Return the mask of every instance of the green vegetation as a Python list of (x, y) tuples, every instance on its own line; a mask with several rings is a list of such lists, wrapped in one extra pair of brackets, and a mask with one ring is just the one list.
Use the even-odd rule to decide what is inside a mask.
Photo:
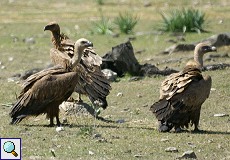
[(201, 12), (200, 10), (192, 9), (187, 9), (183, 8), (182, 10), (180, 9), (172, 10), (169, 15), (162, 13), (161, 15), (163, 19), (162, 28), (162, 30), (172, 32), (200, 32), (198, 33), (205, 31), (203, 27), (204, 27), (204, 23), (206, 22), (205, 17), (205, 13)]
[(129, 34), (133, 32), (133, 30), (136, 25), (138, 21), (138, 19), (135, 15), (134, 17), (131, 13), (119, 13), (119, 16), (115, 18), (114, 22), (118, 27), (121, 33)]
[[(14, 103), (21, 90), (20, 82), (9, 79), (13, 75), (24, 72), (32, 68), (45, 67), (50, 63), (49, 51), (52, 46), (49, 33), (42, 30), (48, 22), (56, 20), (60, 25), (62, 32), (64, 32), (73, 40), (84, 37), (93, 42), (97, 53), (104, 56), (114, 46), (126, 41), (130, 35), (122, 34), (118, 37), (114, 38), (110, 35), (89, 34), (93, 22), (101, 17), (97, 7), (101, 7), (106, 18), (113, 20), (120, 13), (126, 12), (138, 14), (139, 20), (135, 27), (135, 31), (148, 34), (135, 35), (136, 39), (131, 42), (135, 51), (146, 50), (140, 54), (134, 54), (141, 64), (148, 63), (154, 64), (161, 69), (168, 67), (180, 70), (192, 56), (192, 52), (185, 52), (166, 55), (159, 54), (162, 50), (172, 45), (166, 40), (176, 38), (167, 33), (159, 34), (157, 26), (162, 20), (159, 11), (166, 11), (194, 5), (194, 1), (183, 1), (179, 0), (169, 1), (160, 0), (152, 1), (152, 6), (144, 7), (141, 0), (108, 0), (104, 5), (98, 6), (94, 0), (85, 1), (81, 0), (49, 0), (19, 0), (0, 0), (0, 7), (0, 87), (0, 115), (1, 119), (0, 130), (0, 137), (6, 138), (13, 137), (22, 137), (22, 159), (42, 159), (46, 160), (51, 159), (70, 160), (74, 159), (95, 160), (107, 159), (124, 160), (135, 160), (139, 159), (150, 160), (160, 159), (169, 160), (175, 159), (188, 150), (194, 150), (199, 160), (210, 160), (229, 159), (230, 154), (229, 150), (230, 146), (229, 140), (230, 128), (229, 117), (213, 117), (217, 113), (230, 113), (229, 103), (230, 99), (230, 85), (229, 81), (230, 69), (204, 72), (204, 74), (211, 76), (213, 81), (212, 88), (209, 98), (203, 105), (201, 111), (200, 128), (206, 132), (195, 134), (189, 131), (181, 133), (158, 133), (157, 128), (157, 120), (149, 110), (150, 105), (158, 99), (160, 83), (166, 77), (162, 76), (147, 77), (139, 81), (129, 82), (129, 76), (121, 78), (119, 82), (112, 83), (112, 90), (107, 99), (109, 105), (106, 110), (102, 110), (100, 116), (113, 121), (106, 123), (88, 115), (65, 115), (61, 109), (60, 120), (66, 116), (68, 123), (64, 127), (64, 131), (56, 132), (55, 127), (44, 127), (48, 122), (44, 115), (26, 119), (16, 126), (9, 125), (10, 119), (8, 114), (10, 110), (9, 104)], [(210, 20), (209, 28), (212, 32), (203, 32), (199, 34), (187, 32), (185, 36), (186, 43), (196, 42), (215, 34), (225, 32), (229, 32), (230, 18), (229, 2), (225, 0), (211, 0), (212, 5), (205, 1), (199, 1), (199, 8)], [(229, 56), (230, 46), (218, 47), (217, 53), (211, 53), (220, 57), (214, 59), (205, 55), (205, 64), (230, 63), (230, 58), (223, 56), (226, 52)], [(167, 147), (175, 147), (179, 149), (177, 153), (164, 152)], [(29, 37), (33, 37), (36, 43), (30, 44), (22, 41)], [(87, 97), (82, 96), (85, 102), (90, 103)], [(54, 149), (55, 157), (51, 154), (50, 149)], [(123, 92), (123, 96), (117, 96), (118, 92)], [(124, 120), (124, 123), (115, 123), (119, 120)], [(175, 58), (181, 60), (175, 62)], [(219, 24), (220, 19), (224, 22)], [(94, 134), (100, 135), (95, 138)]]
[(104, 3), (104, 1), (102, 0), (96, 0), (96, 1), (98, 5), (103, 5)]
[(95, 32), (99, 34), (110, 34), (110, 36), (113, 32), (113, 27), (112, 22), (108, 19), (102, 16), (100, 20), (98, 22), (94, 22), (93, 25), (93, 32)]

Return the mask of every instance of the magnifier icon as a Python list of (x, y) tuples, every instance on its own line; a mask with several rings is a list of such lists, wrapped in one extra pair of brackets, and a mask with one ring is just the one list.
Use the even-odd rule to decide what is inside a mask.
[(15, 146), (13, 142), (9, 141), (8, 141), (4, 143), (3, 148), (5, 152), (13, 154), (16, 158), (18, 155), (15, 150)]

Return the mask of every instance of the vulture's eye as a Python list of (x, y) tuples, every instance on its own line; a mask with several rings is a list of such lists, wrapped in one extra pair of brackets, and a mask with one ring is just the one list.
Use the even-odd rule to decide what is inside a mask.
[(80, 43), (84, 44), (87, 44), (87, 41), (83, 41)]
[(203, 46), (202, 49), (203, 51), (207, 51), (211, 49), (210, 48), (209, 46)]

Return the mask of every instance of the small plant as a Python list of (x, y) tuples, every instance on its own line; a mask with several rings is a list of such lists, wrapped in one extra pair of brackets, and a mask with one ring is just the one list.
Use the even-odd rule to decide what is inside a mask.
[(105, 18), (102, 16), (100, 20), (97, 22), (95, 22), (93, 23), (94, 29), (95, 32), (101, 34), (112, 34), (113, 32), (112, 33), (113, 27), (111, 21), (109, 19)]
[(103, 5), (104, 4), (103, 0), (96, 0), (97, 4), (99, 5)]
[(134, 28), (138, 21), (138, 18), (129, 13), (125, 13), (123, 14), (119, 13), (119, 16), (117, 18), (116, 17), (114, 22), (117, 26), (118, 25), (119, 28), (122, 33), (128, 34), (132, 33)]
[(181, 10), (175, 10), (170, 12), (170, 15), (166, 15), (162, 13), (161, 15), (163, 19), (163, 24), (161, 28), (162, 30), (172, 32), (200, 32), (204, 31), (203, 24), (204, 26), (205, 18), (205, 14), (202, 12), (198, 10), (192, 9), (183, 9)]
[(89, 126), (85, 126), (87, 127), (81, 127), (79, 133), (78, 131), (78, 135), (80, 135), (84, 137), (91, 136), (93, 133), (93, 127)]

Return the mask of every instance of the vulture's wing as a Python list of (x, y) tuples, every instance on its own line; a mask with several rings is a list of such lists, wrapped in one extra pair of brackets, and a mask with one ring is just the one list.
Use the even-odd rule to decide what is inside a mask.
[(198, 110), (203, 103), (208, 97), (210, 92), (211, 86), (211, 76), (203, 77), (200, 70), (196, 68), (187, 66), (182, 72), (174, 74), (170, 76), (162, 83), (161, 94), (160, 100), (152, 105), (150, 110), (152, 110), (154, 114), (155, 113), (158, 120), (162, 120), (167, 121), (172, 115), (177, 114), (180, 112), (188, 113), (190, 111)]
[(107, 103), (106, 98), (109, 94), (111, 89), (111, 87), (109, 82), (105, 77), (102, 71), (101, 73), (100, 67), (94, 67), (93, 71), (87, 67), (86, 67), (83, 65), (78, 65), (79, 80), (76, 86), (75, 91), (82, 94), (87, 94), (92, 103), (95, 103), (95, 101), (99, 101), (101, 104), (100, 106), (105, 109), (107, 107)]
[(20, 97), (20, 96), (29, 90), (32, 85), (40, 79), (44, 77), (45, 76), (55, 74), (59, 74), (64, 73), (66, 72), (66, 68), (65, 70), (62, 66), (59, 65), (57, 65), (50, 68), (46, 69), (45, 69), (30, 76), (26, 79), (22, 85), (22, 89), (23, 88), (20, 94), (19, 99)]
[(68, 98), (72, 93), (76, 84), (76, 79), (77, 77), (75, 72), (64, 72), (57, 70), (54, 73), (52, 69), (52, 73), (46, 74), (44, 76), (43, 72), (40, 72), (41, 75), (37, 74), (41, 78), (35, 79), (33, 79), (33, 83), (31, 85), (27, 86), (27, 90), (22, 94), (21, 95), (11, 110), (10, 115), (13, 119), (12, 123), (18, 123), (24, 118), (29, 115), (33, 115), (35, 116), (44, 113), (46, 113), (46, 110), (55, 105), (59, 104)]
[(192, 81), (198, 81), (202, 79), (203, 78), (200, 70), (196, 68), (187, 66), (187, 67), (184, 68), (184, 70), (178, 73), (174, 73), (169, 76), (162, 82), (160, 90), (160, 99), (166, 98), (168, 100), (176, 94), (183, 92)]
[(82, 61), (84, 64), (85, 65), (90, 68), (95, 67), (93, 66), (97, 66), (97, 67), (101, 65), (102, 63), (102, 58), (97, 54), (95, 52), (92, 48), (88, 48), (84, 50), (84, 53), (82, 57)]
[(53, 48), (51, 49), (50, 50), (50, 56), (52, 63), (56, 64), (57, 66), (57, 64), (62, 66), (63, 67), (67, 69), (71, 64), (70, 65), (71, 59), (69, 55), (64, 52), (59, 51), (58, 49)]
[(59, 50), (67, 55), (71, 58), (73, 57), (74, 53), (74, 44), (75, 42), (69, 39), (63, 39), (61, 42), (60, 47), (57, 49)]

